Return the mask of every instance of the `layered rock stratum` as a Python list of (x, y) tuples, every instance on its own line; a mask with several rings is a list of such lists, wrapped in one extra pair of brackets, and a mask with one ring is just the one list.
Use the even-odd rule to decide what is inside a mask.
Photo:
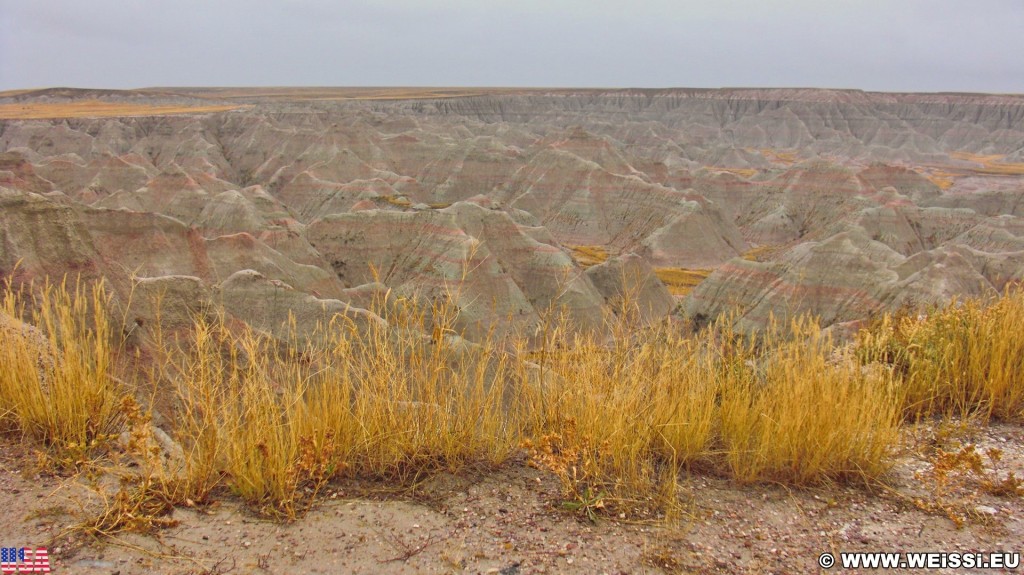
[(20, 282), (69, 275), (109, 281), (118, 302), (144, 325), (156, 312), (133, 298), (163, 293), (167, 322), (218, 310), (273, 334), (284, 333), (292, 317), (302, 328), (340, 314), (387, 322), (366, 310), (374, 299), (401, 298), (453, 302), (461, 312), (458, 325), (471, 340), (494, 330), (529, 332), (558, 309), (581, 329), (600, 329), (604, 318), (624, 301), (639, 308), (644, 322), (679, 313), (701, 324), (727, 311), (744, 328), (757, 329), (771, 318), (811, 312), (828, 325), (863, 319), (878, 311), (998, 292), (1024, 278), (1024, 97), (1011, 95), (893, 94), (824, 90), (207, 89), (162, 88), (132, 91), (54, 89), (0, 94), (0, 277)]

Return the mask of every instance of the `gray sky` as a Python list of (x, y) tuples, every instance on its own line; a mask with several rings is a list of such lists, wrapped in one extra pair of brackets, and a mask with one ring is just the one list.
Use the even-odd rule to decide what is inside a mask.
[(389, 0), (0, 0), (0, 89), (55, 86), (132, 88), (150, 86), (525, 86), (638, 87), (806, 86), (896, 91), (1024, 92), (1024, 1), (1018, 0)]

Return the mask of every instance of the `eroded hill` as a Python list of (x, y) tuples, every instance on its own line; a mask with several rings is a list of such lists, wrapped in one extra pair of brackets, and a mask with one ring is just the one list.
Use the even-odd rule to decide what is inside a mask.
[[(139, 288), (189, 295), (166, 300), (171, 318), (214, 306), (272, 333), (285, 329), (290, 310), (300, 323), (364, 309), (374, 294), (453, 299), (461, 311), (460, 326), (471, 338), (492, 328), (529, 330), (551, 308), (564, 309), (580, 329), (599, 329), (602, 315), (622, 294), (624, 282), (642, 285), (638, 302), (650, 320), (677, 311), (701, 323), (730, 310), (744, 328), (758, 328), (770, 317), (811, 311), (833, 325), (904, 305), (947, 301), (951, 296), (993, 294), (1024, 278), (1024, 97), (950, 94), (890, 94), (820, 90), (185, 89), (163, 88), (132, 92), (56, 90), (0, 94), (0, 274), (23, 280), (69, 273), (109, 280), (123, 306)], [(145, 321), (145, 305), (133, 310)]]

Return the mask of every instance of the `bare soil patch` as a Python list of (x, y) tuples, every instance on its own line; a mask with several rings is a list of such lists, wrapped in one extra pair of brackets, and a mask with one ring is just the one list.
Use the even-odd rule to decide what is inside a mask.
[(982, 429), (960, 430), (951, 438), (948, 426), (907, 432), (905, 449), (883, 487), (840, 486), (798, 490), (775, 485), (744, 486), (718, 478), (697, 475), (681, 479), (682, 516), (678, 520), (632, 521), (603, 516), (595, 523), (565, 510), (556, 478), (517, 461), (498, 469), (436, 476), (401, 494), (385, 494), (386, 485), (333, 484), (311, 512), (294, 523), (282, 524), (260, 519), (228, 496), (206, 508), (176, 509), (172, 517), (180, 523), (153, 536), (132, 535), (98, 542), (63, 532), (83, 513), (96, 509), (99, 504), (82, 485), (82, 480), (33, 475), (31, 453), (7, 439), (0, 446), (0, 520), (4, 525), (4, 546), (49, 546), (55, 572), (120, 574), (293, 573), (818, 573), (817, 557), (822, 552), (879, 551), (1021, 551), (1024, 534), (1024, 499), (972, 491), (970, 482), (955, 487), (944, 496), (949, 503), (966, 505), (969, 519), (962, 528), (941, 513), (924, 511), (914, 499), (929, 499), (932, 486), (923, 478), (939, 449), (951, 450), (970, 443), (981, 453), (995, 447), (1003, 454), (998, 473), (1024, 475), (1024, 431), (1020, 426), (997, 424)]

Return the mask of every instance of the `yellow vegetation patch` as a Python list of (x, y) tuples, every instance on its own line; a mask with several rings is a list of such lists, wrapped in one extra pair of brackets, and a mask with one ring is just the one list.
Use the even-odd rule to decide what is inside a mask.
[(951, 188), (959, 174), (941, 170), (937, 170), (925, 176), (942, 190), (947, 190)]
[[(187, 455), (189, 481), (200, 494), (222, 484), (263, 514), (291, 520), (304, 512), (327, 481), (356, 477), (404, 484), (434, 470), (456, 471), (466, 463), (499, 464), (516, 448), (522, 432), (512, 394), (494, 381), (515, 383), (522, 368), (506, 360), (493, 361), (494, 341), (480, 341), (485, 353), (463, 356), (448, 337), (426, 338), (422, 333), (454, 333), (455, 308), (446, 303), (430, 309), (393, 309), (387, 324), (374, 322), (361, 325), (351, 318), (341, 316), (303, 336), (312, 338), (311, 343), (283, 345), (251, 329), (235, 330), (223, 320), (197, 320), (187, 351), (168, 354), (164, 372), (174, 373), (180, 405), (177, 434)], [(383, 297), (373, 308), (382, 311)]]
[(782, 250), (786, 246), (778, 245), (764, 245), (751, 248), (741, 256), (744, 260), (759, 262), (767, 261), (772, 256)]
[(761, 155), (773, 163), (789, 166), (794, 164), (800, 161), (800, 157), (796, 151), (792, 150), (765, 148), (758, 149)]
[(957, 179), (969, 176), (1019, 176), (1024, 175), (1024, 163), (1000, 162), (1004, 155), (981, 155), (962, 152), (954, 152), (949, 155), (958, 160), (973, 162), (976, 166), (932, 166), (916, 170), (943, 190), (948, 190), (954, 185)]
[(561, 481), (573, 508), (591, 515), (603, 509), (620, 510), (672, 504), (677, 471), (688, 468), (715, 469), (743, 482), (766, 480), (805, 484), (841, 479), (873, 477), (884, 471), (898, 435), (899, 411), (888, 374), (882, 370), (864, 370), (851, 357), (838, 361), (832, 356), (833, 342), (812, 322), (805, 319), (787, 326), (776, 326), (756, 340), (735, 333), (723, 322), (699, 337), (688, 337), (664, 325), (638, 331), (628, 313), (620, 313), (623, 322), (612, 326), (613, 338), (579, 335), (566, 337), (560, 329), (549, 330), (543, 357), (533, 359), (552, 382), (547, 394), (533, 396), (529, 404), (532, 417), (541, 416), (542, 425), (523, 440), (534, 465), (552, 471)]
[(582, 267), (586, 268), (603, 263), (609, 258), (609, 254), (606, 248), (602, 246), (591, 246), (582, 245), (578, 246), (569, 246), (572, 251), (575, 258)]
[[(899, 438), (901, 415), (984, 415), (1015, 422), (1024, 417), (1024, 291), (1013, 291), (998, 300), (969, 302), (919, 315), (886, 316), (860, 335), (855, 346), (839, 346), (807, 316), (786, 324), (773, 322), (759, 335), (733, 332), (733, 318), (723, 317), (695, 336), (669, 322), (643, 327), (629, 296), (600, 332), (576, 332), (564, 317), (547, 316), (531, 335), (479, 341), (473, 348), (424, 333), (453, 333), (459, 310), (447, 302), (424, 309), (392, 306), (387, 323), (337, 316), (327, 325), (281, 341), (217, 318), (198, 317), (190, 333), (173, 342), (153, 333), (153, 377), (177, 391), (177, 406), (169, 430), (182, 448), (184, 475), (167, 485), (160, 457), (132, 485), (130, 477), (92, 533), (147, 529), (164, 524), (158, 517), (177, 504), (206, 500), (206, 494), (231, 492), (264, 514), (290, 520), (304, 513), (329, 482), (354, 477), (408, 486), (429, 472), (505, 462), (522, 447), (533, 465), (551, 471), (562, 483), (567, 508), (593, 518), (599, 513), (646, 516), (675, 507), (679, 473), (685, 469), (710, 471), (743, 482), (767, 481), (798, 485), (873, 480), (888, 469)], [(62, 458), (90, 457), (129, 422), (134, 442), (140, 416), (133, 402), (121, 400), (110, 373), (123, 332), (108, 322), (103, 290), (69, 293), (64, 287), (46, 292), (28, 306), (24, 294), (7, 289), (1, 309), (11, 328), (0, 332), (0, 426)], [(19, 318), (31, 320), (43, 336), (27, 341)], [(671, 270), (671, 276), (700, 277), (705, 270)], [(40, 350), (52, 350), (53, 361), (40, 361)], [(383, 313), (387, 297), (370, 307)]]
[(410, 207), (412, 204), (410, 200), (404, 197), (397, 197), (388, 195), (382, 197), (383, 200), (392, 205), (399, 207)]
[(716, 171), (731, 173), (747, 179), (757, 174), (758, 170), (750, 168), (736, 168), (717, 166), (706, 166), (708, 169)]
[(710, 275), (713, 270), (707, 269), (660, 268), (656, 268), (654, 271), (657, 276), (666, 286), (673, 295), (678, 296), (683, 296), (688, 294), (695, 287)]
[(9, 284), (0, 302), (0, 432), (15, 430), (43, 445), (49, 462), (58, 468), (69, 469), (84, 463), (100, 450), (120, 431), (123, 418), (121, 411), (122, 394), (113, 381), (113, 330), (104, 312), (109, 300), (100, 286), (69, 292), (67, 286), (46, 286), (31, 296), (15, 291)]
[(1003, 154), (978, 154), (960, 151), (950, 152), (950, 157), (961, 160), (974, 162), (982, 164), (986, 164), (999, 161), (1005, 157)]
[(968, 172), (972, 174), (1003, 176), (1009, 176), (1024, 175), (1024, 163), (1004, 162), (1005, 155), (999, 154), (989, 154), (987, 155), (964, 152), (951, 152), (950, 156), (955, 159), (976, 163), (981, 167), (976, 167), (967, 168)]
[(95, 100), (84, 100), (59, 103), (26, 103), (0, 104), (0, 119), (42, 119), (61, 118), (147, 116), (221, 112), (243, 107), (236, 105), (188, 106), (180, 105), (158, 105), (106, 102)]
[(971, 300), (923, 315), (907, 313), (884, 316), (859, 336), (858, 349), (865, 361), (887, 364), (904, 380), (901, 390), (906, 415), (911, 418), (936, 414), (964, 418), (977, 415), (1011, 421), (1024, 421), (1024, 343), (1019, 334), (1024, 333), (1024, 290), (1017, 289), (994, 301)]

